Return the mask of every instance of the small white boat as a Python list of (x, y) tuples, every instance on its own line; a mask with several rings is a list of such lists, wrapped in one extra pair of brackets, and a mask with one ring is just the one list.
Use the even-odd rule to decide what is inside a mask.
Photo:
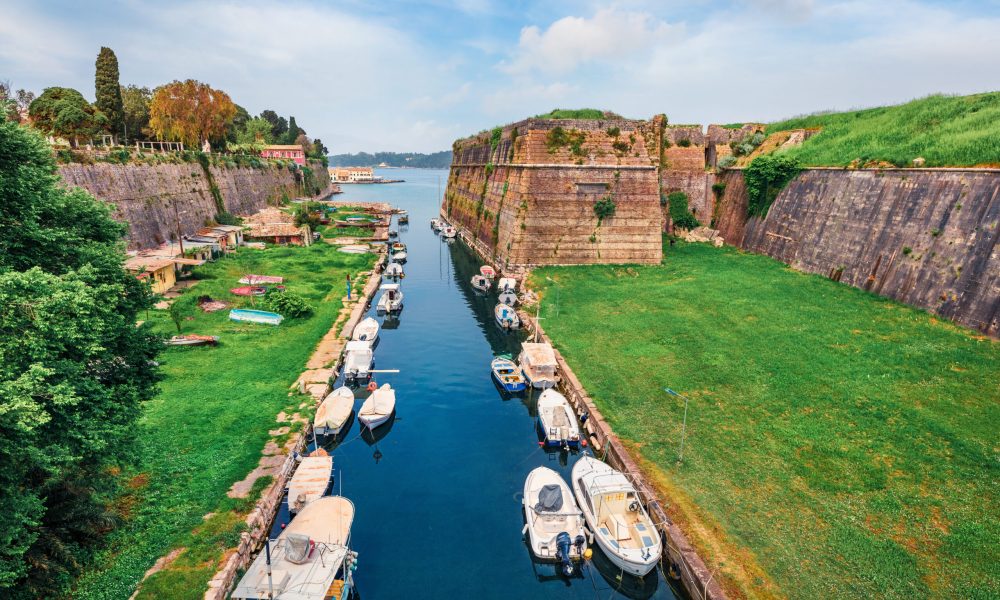
[(479, 291), (486, 292), (490, 291), (491, 283), (489, 279), (481, 275), (473, 275), (471, 279), (471, 283), (472, 287)]
[(448, 225), (442, 231), (442, 235), (446, 238), (455, 238), (457, 234), (457, 231), (455, 227)]
[(283, 319), (282, 315), (271, 312), (247, 309), (232, 309), (229, 315), (230, 320), (274, 325), (280, 325)]
[(516, 279), (507, 277), (501, 277), (498, 282), (498, 290), (502, 292), (515, 293), (517, 288), (517, 283)]
[(496, 321), (501, 328), (506, 330), (517, 329), (520, 325), (520, 321), (515, 309), (507, 304), (499, 303), (495, 306), (495, 317)]
[(392, 254), (392, 260), (398, 263), (405, 263), (408, 257), (406, 251), (396, 252), (396, 253)]
[(574, 499), (570, 488), (559, 474), (546, 467), (537, 467), (529, 473), (524, 485), (523, 507), (530, 546), (533, 554), (540, 560), (558, 562), (564, 575), (568, 577), (573, 575), (575, 568), (574, 562), (582, 560), (587, 546), (584, 516)]
[(503, 292), (498, 295), (498, 301), (503, 304), (514, 307), (517, 303), (517, 297), (515, 293), (509, 292)]
[(390, 229), (388, 232), (388, 237), (391, 238), (395, 238), (398, 236), (398, 232), (394, 229)]
[(526, 383), (520, 368), (511, 359), (510, 355), (502, 355), (494, 358), (491, 362), (491, 369), (494, 380), (507, 392), (513, 393), (522, 391), (526, 389)]
[[(261, 551), (229, 597), (235, 600), (246, 600), (267, 598), (284, 599), (321, 599), (331, 597), (339, 600), (350, 596), (353, 585), (353, 574), (357, 561), (357, 553), (349, 549), (350, 532), (355, 512), (353, 504), (345, 498), (338, 496), (327, 496), (309, 503), (281, 532), (277, 539), (269, 541), (269, 552)], [(266, 563), (270, 554), (270, 566)]]
[(524, 343), (518, 361), (525, 376), (534, 388), (543, 389), (551, 388), (555, 386), (557, 379), (556, 375), (557, 365), (553, 349), (548, 343)]
[(367, 317), (355, 326), (353, 333), (352, 340), (355, 341), (367, 342), (369, 345), (373, 346), (379, 335), (379, 324), (373, 317)]
[(404, 271), (402, 265), (398, 263), (394, 262), (390, 262), (386, 267), (385, 272), (384, 271), (385, 276), (393, 279), (397, 279), (404, 276)]
[(635, 487), (622, 473), (594, 458), (586, 456), (580, 458), (575, 464), (572, 471), (572, 482), (577, 501), (597, 543), (612, 562), (626, 572), (639, 577), (644, 576), (656, 567), (662, 551), (661, 538), (643, 506)]
[(480, 273), (482, 276), (492, 280), (496, 277), (496, 271), (492, 266), (488, 265), (482, 265), (480, 268)]
[(314, 419), (314, 432), (318, 435), (339, 435), (350, 417), (354, 407), (355, 399), (353, 391), (346, 386), (341, 386), (332, 392), (325, 398), (317, 409)]
[(580, 431), (576, 416), (565, 397), (553, 388), (543, 390), (537, 402), (538, 421), (539, 427), (543, 435), (543, 443), (544, 447), (579, 448), (581, 438)]
[(182, 346), (187, 346), (216, 345), (219, 340), (219, 336), (209, 336), (190, 334), (185, 335), (176, 335), (164, 341), (165, 345)]
[(371, 371), (373, 364), (373, 353), (371, 345), (367, 342), (361, 341), (349, 341), (346, 346), (346, 352), (343, 369), (345, 380), (349, 382), (356, 382), (369, 379), (371, 375)]
[(407, 211), (399, 211), (397, 220), (399, 224), (409, 224), (409, 217)]
[(369, 429), (373, 429), (386, 422), (391, 416), (395, 407), (395, 392), (388, 383), (383, 385), (371, 393), (371, 395), (366, 399), (358, 413), (358, 418), (361, 423)]
[(440, 220), (436, 218), (432, 218), (430, 221), (431, 227), (437, 232), (439, 232), (443, 227), (441, 220)]
[(332, 483), (333, 456), (327, 455), (318, 456), (307, 456), (302, 459), (289, 482), (287, 495), (289, 511), (292, 514), (298, 513), (310, 503), (324, 496)]
[(383, 284), (380, 288), (383, 292), (377, 303), (377, 312), (386, 313), (398, 311), (402, 309), (403, 305), (403, 295), (400, 288), (400, 285), (396, 283), (390, 284)]

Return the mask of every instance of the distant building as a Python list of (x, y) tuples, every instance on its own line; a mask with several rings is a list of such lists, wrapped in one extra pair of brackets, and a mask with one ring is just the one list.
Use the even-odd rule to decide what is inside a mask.
[(348, 177), (350, 182), (369, 182), (374, 179), (373, 168), (369, 167), (348, 167)]
[(293, 144), (291, 145), (268, 145), (262, 150), (261, 155), (264, 158), (282, 159), (285, 160), (290, 159), (299, 165), (305, 165), (305, 155), (303, 149), (300, 145)]

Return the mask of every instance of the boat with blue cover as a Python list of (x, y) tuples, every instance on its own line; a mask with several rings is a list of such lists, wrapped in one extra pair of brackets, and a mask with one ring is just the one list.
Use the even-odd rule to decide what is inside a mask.
[(491, 362), (492, 375), (495, 381), (507, 392), (519, 392), (525, 390), (527, 386), (526, 381), (522, 373), (520, 368), (512, 359), (510, 355), (501, 355), (494, 358)]
[(274, 325), (278, 325), (283, 321), (283, 316), (277, 313), (247, 309), (232, 309), (229, 315), (230, 320)]

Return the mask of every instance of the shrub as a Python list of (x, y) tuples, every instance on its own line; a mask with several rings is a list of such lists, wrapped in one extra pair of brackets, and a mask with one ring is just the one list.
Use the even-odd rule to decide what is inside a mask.
[(490, 139), (491, 152), (495, 151), (501, 140), (502, 136), (502, 128), (498, 126), (492, 129)]
[(717, 167), (722, 169), (729, 168), (735, 165), (737, 158), (733, 155), (726, 155), (717, 161)]
[(620, 134), (620, 128), (615, 126), (611, 127), (609, 127), (606, 132), (607, 132), (608, 136), (613, 137), (618, 137)]
[(689, 147), (691, 146), (691, 142), (688, 138), (685, 138), (678, 140), (677, 145), (680, 147)]
[(716, 182), (711, 187), (712, 191), (717, 197), (721, 197), (724, 193), (726, 188), (726, 182)]
[(801, 171), (801, 165), (797, 159), (784, 155), (762, 155), (754, 159), (744, 171), (744, 177), (748, 200), (748, 215), (763, 217), (767, 215), (768, 209), (782, 189)]
[(310, 316), (313, 312), (313, 309), (302, 296), (288, 292), (282, 292), (270, 290), (264, 298), (264, 303), (266, 307), (282, 315), (287, 318), (302, 318)]
[(220, 225), (240, 225), (242, 221), (240, 218), (227, 212), (219, 212), (215, 217), (215, 221)]
[(572, 130), (568, 131), (557, 125), (547, 133), (546, 140), (546, 147), (550, 153), (554, 153), (563, 147), (568, 146), (572, 154), (576, 156), (584, 156), (583, 143), (585, 140), (585, 135), (582, 131)]
[(667, 198), (671, 220), (676, 228), (693, 229), (701, 224), (689, 210), (688, 203), (688, 196), (683, 192), (677, 191), (669, 194)]
[(600, 224), (605, 218), (611, 218), (615, 213), (616, 209), (616, 205), (611, 195), (600, 198), (594, 205), (594, 211), (597, 216)]

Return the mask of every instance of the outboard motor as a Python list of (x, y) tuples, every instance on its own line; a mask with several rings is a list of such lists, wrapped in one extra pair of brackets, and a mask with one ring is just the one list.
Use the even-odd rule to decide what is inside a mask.
[(584, 551), (584, 546), (586, 539), (582, 534), (575, 537), (574, 541), (574, 545), (576, 549), (578, 556), (583, 557)]
[(562, 572), (566, 577), (572, 576), (575, 570), (570, 554), (571, 543), (571, 539), (568, 533), (564, 531), (556, 535), (557, 559), (561, 564)]

